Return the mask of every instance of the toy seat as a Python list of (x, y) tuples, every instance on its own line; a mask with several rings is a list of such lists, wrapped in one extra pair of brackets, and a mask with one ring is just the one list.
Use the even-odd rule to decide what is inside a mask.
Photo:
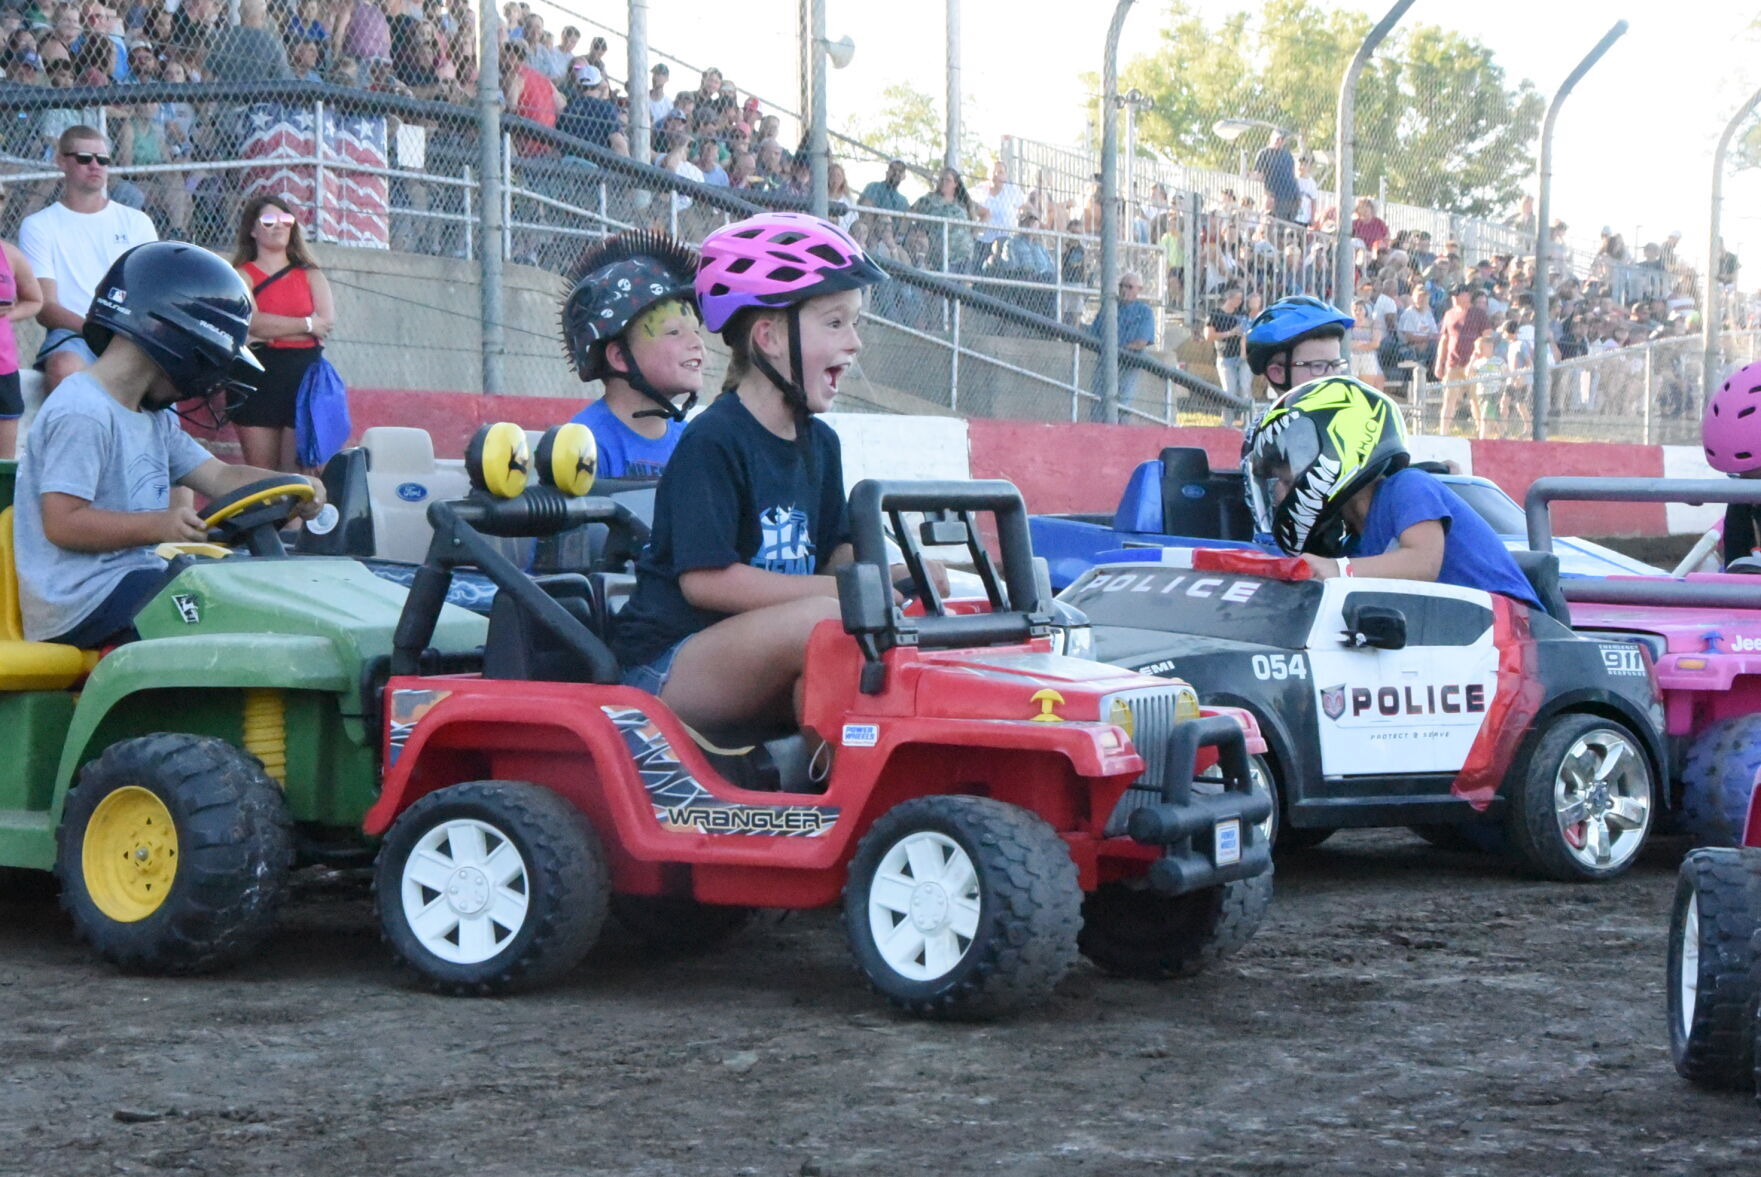
[(97, 660), (97, 653), (88, 653), (71, 646), (54, 643), (26, 641), (24, 637), (13, 544), (13, 508), (7, 507), (0, 514), (0, 691), (59, 690), (72, 686), (86, 675)]
[(483, 677), (493, 679), (610, 684), (619, 683), (622, 674), (615, 657), (604, 643), (599, 627), (600, 612), (594, 608), (593, 589), (586, 577), (576, 573), (535, 577), (533, 581), (584, 626), (595, 657), (590, 661), (559, 641), (508, 593), (498, 593), (491, 608), (484, 650)]
[(364, 431), (359, 444), (370, 455), (366, 478), (372, 518), (374, 555), (384, 559), (420, 564), (425, 558), (432, 533), (425, 513), (431, 501), (463, 498), (469, 492), (469, 481), (461, 460), (436, 460), (432, 440), (426, 430), (407, 427), (376, 426)]
[(1569, 607), (1559, 585), (1559, 564), (1557, 555), (1527, 550), (1512, 550), (1511, 555), (1546, 612), (1560, 622), (1569, 626), (1571, 622)]

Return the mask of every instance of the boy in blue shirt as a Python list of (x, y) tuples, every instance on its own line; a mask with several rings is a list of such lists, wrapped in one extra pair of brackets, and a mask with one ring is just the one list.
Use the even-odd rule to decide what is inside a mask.
[(1243, 474), (1259, 528), (1270, 533), (1280, 548), (1307, 561), (1317, 577), (1358, 576), (1441, 582), (1501, 593), (1539, 610), (1540, 601), (1493, 529), (1445, 485), (1425, 472), (1410, 467), (1398, 410), (1384, 395), (1347, 376), (1314, 381), (1279, 402), (1261, 421), (1249, 439)]
[(602, 380), (605, 394), (571, 419), (587, 426), (597, 440), (599, 477), (658, 479), (678, 443), (685, 415), (701, 390), (704, 355), (693, 283), (698, 260), (694, 251), (658, 233), (635, 231), (614, 237), (588, 251), (575, 266), (575, 283), (562, 309), (566, 349), (582, 381)]

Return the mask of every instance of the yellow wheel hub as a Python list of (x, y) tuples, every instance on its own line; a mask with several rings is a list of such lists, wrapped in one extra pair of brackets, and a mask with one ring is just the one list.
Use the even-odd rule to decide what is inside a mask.
[(143, 920), (157, 911), (170, 893), (177, 867), (178, 839), (171, 813), (157, 795), (139, 786), (126, 786), (112, 791), (98, 804), (85, 829), (82, 851), (83, 880), (94, 905), (109, 919), (125, 923)]

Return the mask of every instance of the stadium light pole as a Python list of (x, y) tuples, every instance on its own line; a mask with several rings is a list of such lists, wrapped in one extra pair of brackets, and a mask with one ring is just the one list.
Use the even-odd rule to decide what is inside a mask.
[(628, 124), (628, 139), (631, 155), (637, 162), (650, 163), (652, 152), (652, 117), (648, 102), (649, 83), (647, 29), (647, 0), (627, 0), (627, 89), (629, 93)]
[(1101, 170), (1101, 243), (1099, 332), (1100, 336), (1099, 380), (1101, 420), (1114, 424), (1117, 414), (1119, 344), (1117, 336), (1119, 258), (1118, 157), (1118, 46), (1123, 24), (1134, 0), (1118, 0), (1106, 36), (1103, 67), (1103, 90), (1100, 112), (1102, 127)]
[(1728, 149), (1736, 133), (1761, 102), (1761, 89), (1758, 89), (1730, 120), (1725, 128), (1714, 153), (1711, 190), (1705, 308), (1703, 320), (1703, 375), (1704, 395), (1708, 400), (1712, 394), (1720, 366), (1719, 347), (1722, 314), (1721, 297), (1717, 278), (1721, 257), (1721, 215), (1723, 178)]
[(1354, 260), (1351, 245), (1352, 206), (1355, 202), (1354, 183), (1355, 153), (1355, 91), (1361, 73), (1376, 49), (1411, 6), (1414, 0), (1397, 0), (1385, 16), (1367, 34), (1349, 64), (1341, 83), (1336, 112), (1336, 198), (1337, 218), (1334, 269), (1334, 305), (1348, 312), (1353, 291)]
[(946, 142), (944, 152), (944, 166), (958, 170), (960, 166), (961, 112), (961, 21), (960, 0), (945, 0), (946, 13), (945, 60), (946, 80)]
[(499, 61), (499, 15), (495, 3), (480, 3), (477, 103), (479, 148), (478, 159), (481, 232), (477, 237), (480, 293), (480, 349), (482, 393), (499, 396), (503, 391), (504, 332), (503, 327), (503, 231), (501, 182), (502, 108)]
[(1550, 294), (1550, 198), (1553, 132), (1560, 107), (1574, 87), (1628, 29), (1627, 21), (1619, 19), (1565, 79), (1549, 104), (1542, 125), (1537, 199), (1534, 276), (1535, 325), (1531, 382), (1531, 431), (1533, 440), (1540, 441), (1546, 438), (1545, 414), (1549, 401), (1549, 374), (1551, 365)]

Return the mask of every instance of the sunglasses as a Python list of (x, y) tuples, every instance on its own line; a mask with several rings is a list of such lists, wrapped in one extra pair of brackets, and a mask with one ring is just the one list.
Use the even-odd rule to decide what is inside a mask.
[(296, 219), (289, 213), (282, 211), (266, 211), (259, 216), (258, 223), (265, 228), (271, 228), (283, 225), (293, 225)]
[(95, 162), (101, 166), (107, 167), (112, 163), (112, 158), (109, 154), (81, 152), (71, 152), (66, 155), (80, 165), (89, 165)]

